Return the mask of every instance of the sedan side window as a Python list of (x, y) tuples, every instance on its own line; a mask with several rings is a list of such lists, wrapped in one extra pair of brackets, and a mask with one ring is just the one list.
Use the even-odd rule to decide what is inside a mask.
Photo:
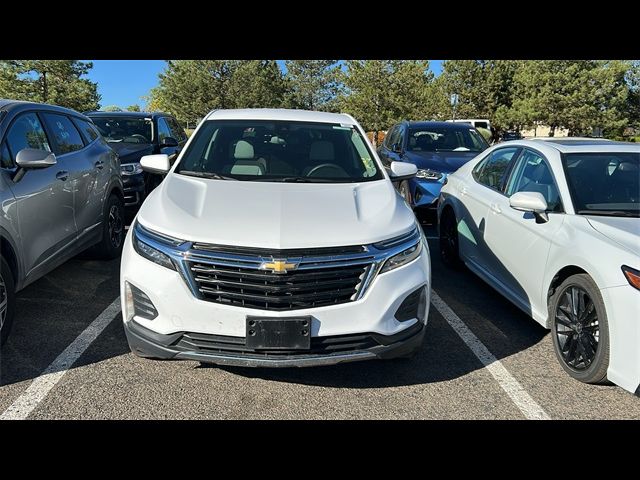
[(6, 137), (9, 150), (13, 158), (23, 149), (28, 148), (43, 150), (52, 152), (44, 130), (35, 112), (20, 115), (12, 125)]
[(503, 184), (510, 164), (515, 155), (518, 151), (520, 147), (511, 147), (494, 150), (489, 156), (479, 163), (473, 171), (474, 178), (480, 183), (488, 187), (499, 191), (503, 191)]
[(541, 155), (528, 149), (523, 152), (515, 168), (507, 190), (507, 195), (510, 196), (518, 192), (538, 192), (543, 195), (547, 203), (549, 211), (555, 212), (562, 211), (562, 205), (560, 199), (559, 192), (555, 182), (550, 168), (547, 163)]

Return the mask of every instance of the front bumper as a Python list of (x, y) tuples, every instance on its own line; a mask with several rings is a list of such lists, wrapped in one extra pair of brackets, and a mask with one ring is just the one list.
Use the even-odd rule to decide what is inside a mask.
[(601, 289), (601, 293), (605, 306), (609, 325), (610, 347), (610, 353), (609, 366), (607, 374), (608, 379), (631, 393), (640, 393), (640, 350), (638, 346), (640, 342), (640, 319), (637, 314), (640, 310), (640, 292), (629, 285), (620, 286)]
[(448, 175), (443, 173), (443, 177), (438, 180), (432, 180), (422, 179), (415, 177), (409, 181), (409, 187), (411, 192), (412, 204), (412, 208), (419, 208), (436, 209), (440, 192), (440, 191)]
[[(409, 354), (421, 347), (425, 332), (425, 324), (417, 323), (395, 335), (387, 336), (376, 334), (359, 335), (363, 348), (353, 349), (331, 353), (320, 353), (317, 344), (311, 353), (276, 353), (249, 351), (244, 348), (244, 338), (191, 334), (183, 331), (168, 335), (158, 334), (142, 326), (134, 320), (125, 324), (125, 332), (132, 352), (139, 356), (163, 359), (190, 360), (223, 365), (249, 367), (303, 367), (329, 365), (357, 361), (392, 358)], [(325, 339), (321, 337), (315, 339), (335, 346), (342, 342), (354, 342), (354, 336), (339, 336)]]
[[(422, 253), (412, 262), (376, 277), (361, 298), (346, 303), (310, 308), (280, 311), (264, 310), (217, 303), (196, 298), (179, 272), (155, 264), (137, 254), (132, 245), (132, 231), (129, 229), (123, 250), (121, 268), (121, 293), (124, 324), (132, 351), (139, 355), (160, 358), (189, 359), (216, 363), (251, 366), (299, 366), (322, 365), (403, 355), (420, 345), (427, 319), (430, 299), (430, 263), (428, 247), (424, 241)], [(285, 356), (281, 353), (274, 354), (250, 351), (230, 351), (225, 347), (209, 342), (211, 335), (225, 343), (244, 343), (247, 316), (283, 318), (291, 316), (311, 316), (312, 350)], [(152, 321), (128, 312), (125, 287), (126, 282), (143, 291), (156, 308), (158, 314)], [(412, 293), (423, 288), (424, 313), (421, 318), (397, 320), (395, 315), (405, 299)], [(334, 354), (312, 348), (312, 344), (351, 336), (368, 337), (349, 351), (342, 348)], [(208, 344), (203, 346), (189, 340), (180, 343), (183, 335), (203, 337)]]

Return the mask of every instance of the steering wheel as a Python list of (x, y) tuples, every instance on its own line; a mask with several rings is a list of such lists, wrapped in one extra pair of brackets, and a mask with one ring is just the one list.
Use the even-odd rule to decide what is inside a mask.
[(332, 177), (349, 177), (348, 173), (341, 167), (338, 165), (330, 163), (323, 163), (312, 168), (306, 175), (306, 177), (317, 176), (322, 176), (324, 175), (313, 175), (324, 169), (335, 172), (339, 175), (333, 175), (329, 174), (324, 176)]

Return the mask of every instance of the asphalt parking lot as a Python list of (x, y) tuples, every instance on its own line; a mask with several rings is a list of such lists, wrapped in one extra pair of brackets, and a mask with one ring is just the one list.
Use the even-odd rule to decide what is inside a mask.
[[(435, 227), (425, 225), (432, 256), (434, 302), (430, 309), (428, 331), (422, 351), (412, 360), (376, 361), (306, 369), (256, 369), (204, 366), (196, 362), (153, 361), (139, 358), (129, 353), (117, 304), (119, 261), (103, 262), (84, 256), (73, 259), (19, 293), (14, 329), (0, 356), (0, 418), (59, 419), (514, 419), (537, 418), (564, 419), (640, 419), (640, 399), (618, 387), (584, 385), (567, 376), (555, 359), (549, 333), (468, 271), (453, 272), (440, 263)], [(83, 332), (86, 349), (72, 365), (65, 364), (78, 342), (73, 341)], [(102, 327), (94, 340), (86, 329), (98, 318)]]

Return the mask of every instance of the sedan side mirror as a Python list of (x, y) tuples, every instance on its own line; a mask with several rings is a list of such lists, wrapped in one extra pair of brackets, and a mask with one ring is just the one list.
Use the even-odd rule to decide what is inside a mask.
[(172, 137), (164, 137), (161, 141), (159, 145), (161, 148), (172, 147), (177, 147), (178, 143), (176, 139)]
[(38, 149), (26, 148), (19, 151), (16, 156), (16, 164), (23, 169), (35, 169), (46, 168), (56, 164), (57, 162), (56, 157), (54, 153)]
[(165, 174), (169, 171), (171, 167), (168, 155), (164, 154), (157, 154), (155, 155), (151, 155), (143, 156), (140, 161), (140, 164), (143, 170), (149, 173), (160, 174)]
[(393, 181), (400, 181), (409, 179), (414, 177), (417, 173), (417, 168), (414, 164), (403, 162), (399, 162), (395, 161), (391, 162), (390, 169), (390, 176)]
[(513, 208), (520, 211), (533, 213), (536, 219), (536, 223), (544, 223), (549, 220), (546, 212), (548, 208), (546, 200), (542, 194), (538, 192), (517, 192), (511, 196), (509, 200), (511, 208)]

